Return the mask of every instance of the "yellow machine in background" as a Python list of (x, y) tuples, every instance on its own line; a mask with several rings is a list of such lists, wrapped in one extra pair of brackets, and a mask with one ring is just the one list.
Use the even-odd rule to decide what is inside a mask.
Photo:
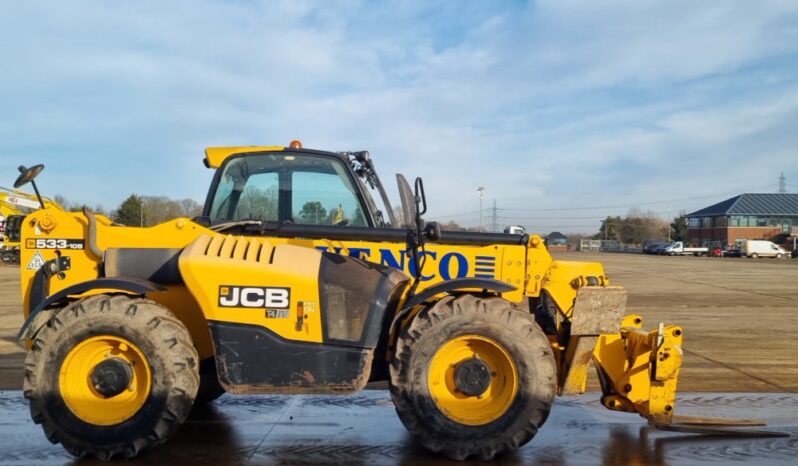
[(29, 213), (35, 210), (49, 207), (64, 210), (59, 204), (48, 198), (44, 197), (39, 200), (36, 195), (32, 195), (15, 189), (0, 188), (0, 257), (5, 264), (19, 264), (19, 236), (22, 219)]
[[(19, 337), (29, 343), (24, 389), (34, 421), (43, 425), (48, 437), (78, 456), (133, 456), (167, 441), (194, 406), (224, 393), (352, 393), (372, 381), (388, 381), (399, 418), (423, 446), (457, 460), (475, 456), (486, 460), (529, 442), (544, 422), (557, 394), (584, 393), (589, 362), (595, 362), (603, 390), (602, 402), (608, 409), (638, 413), (660, 426), (672, 423), (681, 356), (682, 328), (662, 325), (654, 331), (642, 331), (640, 316), (625, 316), (626, 290), (611, 285), (600, 263), (554, 261), (539, 236), (441, 231), (434, 222), (425, 223), (426, 200), (420, 178), (413, 188), (398, 174), (403, 218), (396, 218), (367, 151), (336, 153), (303, 149), (297, 141), (289, 147), (248, 147), (208, 148), (204, 164), (216, 171), (201, 218), (173, 220), (150, 228), (119, 227), (87, 210), (75, 214), (48, 207), (28, 215), (22, 226), (22, 290), (26, 320)], [(32, 181), (36, 174), (26, 170), (20, 182)]]

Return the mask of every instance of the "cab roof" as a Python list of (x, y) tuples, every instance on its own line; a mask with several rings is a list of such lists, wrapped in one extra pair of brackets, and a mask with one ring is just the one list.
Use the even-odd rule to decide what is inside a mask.
[(228, 147), (208, 147), (205, 151), (205, 165), (209, 168), (219, 168), (227, 158), (237, 154), (255, 152), (282, 151), (287, 148), (280, 146), (230, 146)]
[(215, 169), (220, 167), (227, 159), (235, 155), (248, 153), (275, 152), (310, 153), (311, 154), (333, 156), (345, 160), (347, 159), (340, 153), (310, 149), (278, 146), (225, 146), (221, 147), (207, 147), (205, 151), (205, 157), (204, 162), (206, 167)]

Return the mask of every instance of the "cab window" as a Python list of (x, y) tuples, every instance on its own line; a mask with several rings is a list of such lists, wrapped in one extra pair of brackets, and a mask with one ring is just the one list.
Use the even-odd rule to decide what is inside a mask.
[(250, 154), (232, 159), (225, 164), (216, 189), (209, 214), (214, 223), (250, 219), (257, 219), (273, 222), (286, 222), (309, 225), (331, 225), (368, 226), (365, 211), (348, 172), (342, 162), (331, 157), (302, 154)]

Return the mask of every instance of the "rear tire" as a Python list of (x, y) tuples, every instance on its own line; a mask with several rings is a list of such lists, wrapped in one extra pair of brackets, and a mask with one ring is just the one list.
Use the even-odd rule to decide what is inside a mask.
[[(131, 457), (162, 444), (176, 432), (191, 410), (199, 382), (197, 353), (191, 342), (188, 330), (169, 310), (148, 299), (123, 295), (97, 295), (71, 303), (51, 319), (35, 336), (25, 361), (24, 395), (29, 401), (32, 420), (41, 425), (51, 443), (60, 443), (74, 456), (109, 459), (115, 456)], [(100, 364), (116, 365), (116, 375), (112, 374), (110, 386)]]
[(757, 253), (752, 253), (750, 256), (751, 258), (756, 259), (759, 257)]
[[(532, 315), (499, 298), (480, 298), (470, 295), (446, 297), (420, 312), (410, 325), (399, 335), (395, 355), (391, 363), (390, 390), (398, 415), (406, 427), (425, 448), (453, 459), (463, 460), (473, 455), (488, 461), (496, 455), (514, 451), (532, 439), (547, 418), (556, 392), (556, 367), (550, 343)], [(484, 362), (490, 372), (485, 381), (487, 389), (479, 395), (469, 393), (473, 385), (459, 385), (462, 380), (470, 380), (458, 374), (465, 363), (478, 365)], [(466, 349), (466, 353), (447, 350), (452, 344)], [(444, 367), (443, 373), (435, 368)]]

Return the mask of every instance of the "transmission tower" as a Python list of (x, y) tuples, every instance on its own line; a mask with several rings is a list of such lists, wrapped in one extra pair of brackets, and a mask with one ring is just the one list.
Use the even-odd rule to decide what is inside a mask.
[(784, 174), (783, 171), (780, 175), (779, 180), (779, 184), (778, 193), (783, 193), (781, 194), (787, 193), (786, 186), (786, 179)]

